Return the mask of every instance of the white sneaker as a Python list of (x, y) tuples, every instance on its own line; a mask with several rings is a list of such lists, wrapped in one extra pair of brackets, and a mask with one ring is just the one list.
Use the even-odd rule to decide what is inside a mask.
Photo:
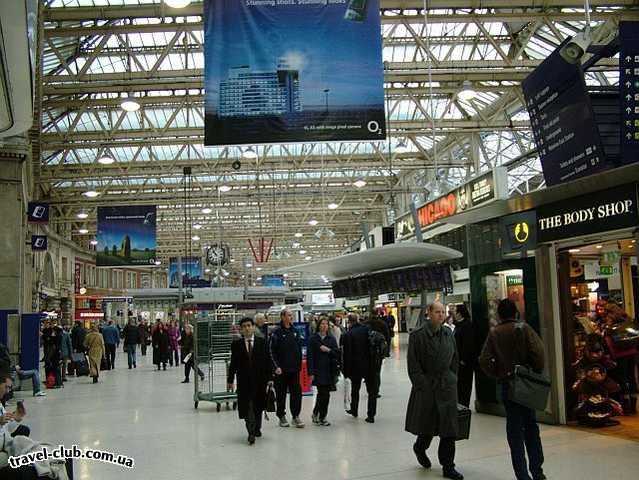
[(34, 396), (39, 397), (44, 397), (46, 396), (46, 392), (45, 392), (41, 390), (34, 394)]
[(294, 427), (299, 428), (304, 428), (305, 426), (305, 425), (298, 417), (294, 417), (292, 420), (292, 423)]

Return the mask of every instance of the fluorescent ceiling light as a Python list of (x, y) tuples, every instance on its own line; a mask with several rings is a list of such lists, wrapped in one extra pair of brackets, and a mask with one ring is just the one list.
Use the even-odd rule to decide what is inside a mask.
[(292, 248), (298, 248), (300, 247), (300, 243), (298, 242), (293, 242), (292, 244)]
[(187, 6), (191, 3), (191, 0), (164, 0), (164, 2), (168, 7), (175, 8), (183, 8)]
[(299, 251), (300, 255), (304, 255), (308, 252), (305, 250), (301, 250)]
[(129, 94), (125, 97), (124, 97), (120, 105), (122, 109), (128, 112), (134, 112), (140, 109), (140, 104), (136, 98), (133, 95)]
[(242, 156), (245, 159), (256, 159), (258, 156), (257, 152), (252, 148), (254, 147), (248, 147), (247, 149), (243, 151)]
[(462, 89), (458, 93), (458, 98), (463, 101), (470, 101), (476, 96), (477, 92), (473, 90), (471, 82), (469, 80), (465, 80), (462, 84)]
[(199, 241), (200, 239), (201, 238), (197, 235), (193, 235), (195, 236), (192, 236), (192, 240), (195, 241)]
[(256, 271), (261, 271), (262, 269), (262, 267), (258, 267), (257, 266)]
[(202, 213), (206, 214), (210, 214), (212, 211), (212, 209), (207, 207), (205, 208), (201, 209)]
[(84, 212), (81, 212), (77, 214), (77, 218), (81, 219), (85, 219), (88, 218), (88, 213)]
[(250, 268), (254, 265), (251, 263), (247, 263), (244, 265), (248, 268)]
[(595, 245), (597, 246), (594, 248), (599, 249), (603, 248), (603, 245)]
[(327, 207), (328, 209), (333, 210), (338, 208), (340, 206), (336, 203), (332, 202), (327, 205)]
[(313, 258), (310, 256), (306, 256), (305, 259), (307, 261), (311, 260)]
[(194, 224), (193, 227), (196, 230), (202, 229), (202, 225), (200, 224)]
[(205, 273), (210, 273), (211, 269), (210, 271), (210, 268), (206, 268), (205, 271)]
[(232, 187), (228, 185), (224, 184), (218, 187), (218, 190), (223, 193), (224, 193), (228, 192), (232, 190)]
[(96, 198), (98, 195), (99, 197), (99, 192), (92, 190), (90, 190), (85, 192), (84, 191), (83, 195), (89, 198)]
[(294, 237), (299, 238), (303, 237), (303, 234), (299, 232), (296, 232), (294, 235)]
[(97, 240), (93, 239), (95, 240), (91, 240), (90, 243), (92, 246), (96, 246), (98, 244)]
[(312, 220), (309, 220), (308, 224), (312, 226), (316, 226), (319, 222), (315, 219), (310, 219)]
[(571, 253), (579, 253), (581, 250), (577, 248), (572, 248), (574, 249), (569, 249), (568, 252)]
[(114, 163), (116, 161), (111, 157), (107, 156), (103, 156), (99, 158), (98, 157), (97, 162), (103, 165), (109, 165)]
[(360, 178), (361, 179), (357, 179), (354, 183), (353, 181), (353, 186), (355, 186), (357, 188), (363, 188), (367, 183), (364, 179)]
[(84, 228), (82, 228), (78, 230), (79, 233), (84, 235), (88, 233), (88, 229)]

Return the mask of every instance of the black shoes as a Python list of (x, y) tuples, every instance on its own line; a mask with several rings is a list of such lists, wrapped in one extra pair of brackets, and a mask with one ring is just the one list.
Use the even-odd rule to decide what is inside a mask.
[(258, 437), (262, 437), (262, 434), (260, 430), (259, 430), (255, 432), (255, 437), (260, 438)]
[(547, 480), (547, 476), (546, 478), (545, 474), (541, 473), (541, 474), (534, 476), (533, 475), (533, 480)]
[(248, 443), (249, 445), (253, 445), (255, 442), (255, 436), (253, 435), (249, 435), (248, 438)]
[(356, 412), (352, 410), (346, 410), (346, 413), (353, 416), (355, 418), (359, 417), (358, 416), (357, 412)]
[(375, 422), (374, 417), (373, 417), (367, 416), (369, 417), (366, 417), (365, 421), (368, 423), (373, 423)]
[(416, 456), (418, 462), (422, 467), (426, 469), (430, 469), (432, 466), (432, 464), (425, 451), (420, 449), (417, 444), (413, 444), (413, 450)]
[(185, 384), (183, 383), (189, 383), (189, 379), (184, 379), (181, 383)]
[(464, 476), (453, 467), (449, 467), (451, 468), (445, 468), (443, 471), (443, 476), (444, 478), (448, 478), (454, 480), (463, 480)]

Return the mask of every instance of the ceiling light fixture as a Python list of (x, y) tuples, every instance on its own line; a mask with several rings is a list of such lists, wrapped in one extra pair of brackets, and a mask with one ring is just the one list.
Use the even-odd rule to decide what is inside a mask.
[(81, 212), (77, 214), (77, 218), (81, 219), (85, 219), (88, 218), (88, 213), (84, 212)]
[(330, 210), (334, 210), (338, 208), (340, 206), (336, 203), (332, 202), (328, 204), (327, 207)]
[(304, 255), (308, 252), (305, 250), (301, 250), (299, 251), (300, 255)]
[(258, 267), (257, 266), (256, 271), (261, 271), (262, 269), (262, 267)]
[(157, 266), (161, 265), (161, 261), (159, 260), (155, 260), (155, 262), (154, 262), (156, 266)]
[(205, 271), (205, 273), (210, 273), (211, 269), (210, 271), (210, 268), (206, 268)]
[(574, 249), (569, 249), (568, 252), (571, 253), (579, 253), (581, 250), (577, 248), (572, 248)]
[(468, 80), (464, 80), (462, 84), (462, 88), (458, 93), (457, 97), (461, 100), (466, 102), (471, 100), (478, 94), (472, 87), (472, 83)]
[(212, 209), (207, 207), (201, 210), (203, 214), (210, 214), (212, 211)]
[(251, 263), (247, 263), (245, 264), (246, 268), (252, 268), (253, 264)]
[(140, 104), (138, 100), (131, 94), (127, 94), (123, 99), (120, 105), (122, 109), (128, 112), (134, 112), (140, 109)]
[(98, 244), (97, 240), (94, 239), (90, 241), (90, 245), (95, 246)]
[(354, 186), (357, 188), (363, 188), (368, 183), (362, 178), (360, 178), (353, 182), (353, 186)]
[(173, 8), (177, 8), (177, 9), (186, 7), (187, 6), (191, 3), (191, 0), (164, 0), (164, 2), (168, 7)]
[(292, 248), (298, 248), (300, 247), (300, 243), (298, 242), (293, 242), (292, 244)]
[(597, 246), (594, 248), (599, 249), (603, 248), (603, 245), (595, 245)]
[(83, 234), (83, 235), (88, 233), (88, 229), (84, 228), (82, 228), (78, 230), (78, 233)]
[(310, 219), (312, 220), (309, 220), (308, 224), (312, 226), (316, 226), (319, 222), (315, 219)]
[(294, 235), (294, 237), (299, 238), (303, 237), (303, 234), (299, 232), (296, 232)]
[(250, 146), (245, 150), (244, 150), (242, 154), (242, 158), (247, 159), (254, 159), (258, 158), (258, 155), (254, 148)]
[(201, 238), (197, 235), (193, 235), (195, 236), (192, 236), (192, 240), (195, 241), (199, 241), (200, 239)]
[(99, 197), (99, 192), (92, 190), (90, 190), (85, 192), (84, 191), (83, 195), (89, 198), (96, 198), (98, 195)]
[(405, 139), (404, 138), (400, 138), (396, 146), (395, 147), (394, 151), (399, 154), (403, 153), (407, 153), (409, 150)]
[(306, 256), (305, 259), (307, 261), (311, 260), (313, 258), (310, 256)]
[(97, 162), (100, 164), (105, 165), (109, 165), (114, 163), (116, 161), (111, 157), (107, 156), (103, 156), (99, 158), (98, 157)]
[(228, 192), (232, 190), (232, 187), (228, 185), (224, 184), (218, 187), (218, 190), (223, 193), (224, 193)]
[(194, 224), (193, 227), (195, 230), (199, 230), (202, 229), (202, 225), (200, 224)]

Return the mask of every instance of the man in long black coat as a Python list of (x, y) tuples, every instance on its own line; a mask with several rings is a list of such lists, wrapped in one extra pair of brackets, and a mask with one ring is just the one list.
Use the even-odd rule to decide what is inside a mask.
[(267, 384), (271, 381), (272, 375), (271, 363), (269, 359), (265, 339), (255, 336), (255, 330), (253, 319), (246, 317), (241, 320), (240, 324), (241, 338), (235, 340), (231, 346), (231, 360), (228, 372), (227, 382), (229, 391), (233, 391), (236, 375), (237, 379), (238, 413), (240, 419), (244, 419), (248, 433), (248, 444), (253, 445), (256, 437), (261, 437), (262, 416), (266, 405), (266, 394)]
[(454, 460), (455, 454), (455, 441), (458, 434), (457, 403), (457, 376), (458, 360), (453, 332), (448, 328), (442, 328), (445, 318), (445, 307), (440, 303), (436, 302), (429, 306), (429, 318), (421, 327), (410, 333), (407, 358), (408, 372), (412, 386), (406, 417), (405, 430), (417, 436), (413, 449), (419, 463), (425, 468), (431, 468), (431, 463), (426, 453), (434, 436), (440, 436), (438, 453), (439, 461), (443, 468), (443, 477), (455, 480), (462, 480), (463, 476), (455, 468)]

